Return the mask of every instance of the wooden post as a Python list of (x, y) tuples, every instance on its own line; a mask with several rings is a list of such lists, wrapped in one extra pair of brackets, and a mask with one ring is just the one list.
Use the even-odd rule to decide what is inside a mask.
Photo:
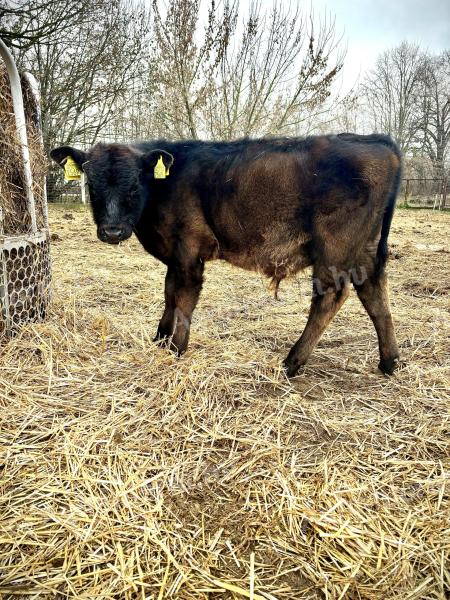
[[(441, 195), (438, 191), (438, 193), (434, 194), (434, 198), (433, 209), (434, 211), (436, 208), (437, 203), (438, 205), (438, 201), (440, 202)], [(441, 191), (442, 193), (442, 188)]]
[(404, 196), (405, 201), (405, 205), (407, 205), (408, 201), (409, 189), (409, 179), (406, 179), (405, 194), (405, 198)]
[(444, 178), (442, 184), (442, 200), (441, 204), (440, 209), (446, 208), (447, 185), (447, 180), (448, 179)]
[(85, 175), (82, 171), (80, 180), (81, 192), (81, 200), (84, 205), (86, 204), (86, 186)]

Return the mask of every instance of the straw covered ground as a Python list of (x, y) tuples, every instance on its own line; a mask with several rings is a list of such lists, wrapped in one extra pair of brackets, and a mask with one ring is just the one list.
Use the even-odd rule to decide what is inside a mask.
[(281, 285), (279, 302), (266, 291), (266, 282), (259, 276), (220, 263), (208, 264), (205, 288), (194, 318), (190, 350), (180, 361), (151, 342), (162, 309), (164, 269), (132, 240), (117, 249), (97, 242), (89, 214), (85, 210), (51, 207), (54, 271), (54, 300), (46, 322), (27, 326), (13, 340), (0, 346), (0, 598), (165, 599), (442, 599), (450, 592), (449, 367), (450, 213), (398, 210), (394, 221), (389, 268), (393, 310), (405, 367), (390, 379), (376, 371), (378, 359), (375, 331), (353, 294), (326, 333), (303, 374), (289, 382), (281, 370), (281, 361), (306, 321), (310, 293), (306, 274)]

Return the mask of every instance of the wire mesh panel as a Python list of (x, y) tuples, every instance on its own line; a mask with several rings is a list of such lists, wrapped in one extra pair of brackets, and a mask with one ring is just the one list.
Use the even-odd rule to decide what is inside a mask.
[(38, 234), (28, 239), (21, 237), (10, 237), (0, 240), (0, 335), (11, 335), (17, 330), (18, 326), (26, 322), (39, 320), (45, 317), (46, 309), (50, 299), (50, 292), (51, 270), (49, 241), (46, 234)]

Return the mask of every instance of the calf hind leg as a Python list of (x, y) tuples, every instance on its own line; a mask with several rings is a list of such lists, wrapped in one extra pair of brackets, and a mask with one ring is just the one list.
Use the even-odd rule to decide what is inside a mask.
[(378, 338), (380, 358), (379, 369), (386, 374), (392, 374), (398, 364), (399, 358), (399, 352), (394, 329), (389, 303), (386, 277), (384, 273), (373, 278), (368, 278), (360, 284), (353, 282), (359, 298), (370, 317), (376, 330)]
[(309, 314), (306, 326), (301, 336), (292, 348), (284, 362), (284, 365), (288, 376), (291, 377), (295, 375), (301, 366), (305, 364), (310, 356), (326, 328), (343, 304), (348, 296), (349, 292), (349, 281), (345, 278), (337, 287), (335, 281), (323, 292), (324, 279), (314, 277), (313, 282), (313, 295)]

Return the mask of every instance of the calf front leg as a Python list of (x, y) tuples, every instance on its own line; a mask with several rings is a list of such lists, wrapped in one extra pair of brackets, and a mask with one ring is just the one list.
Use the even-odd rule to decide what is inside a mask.
[(164, 340), (170, 343), (170, 348), (180, 356), (187, 348), (189, 338), (191, 318), (201, 291), (203, 280), (203, 263), (200, 258), (190, 260), (176, 260), (168, 268), (165, 284), (165, 309), (156, 334), (155, 341)]
[(164, 312), (158, 326), (154, 342), (168, 342), (174, 332), (175, 324), (175, 300), (176, 276), (174, 268), (169, 266), (166, 274), (165, 283), (165, 307)]

